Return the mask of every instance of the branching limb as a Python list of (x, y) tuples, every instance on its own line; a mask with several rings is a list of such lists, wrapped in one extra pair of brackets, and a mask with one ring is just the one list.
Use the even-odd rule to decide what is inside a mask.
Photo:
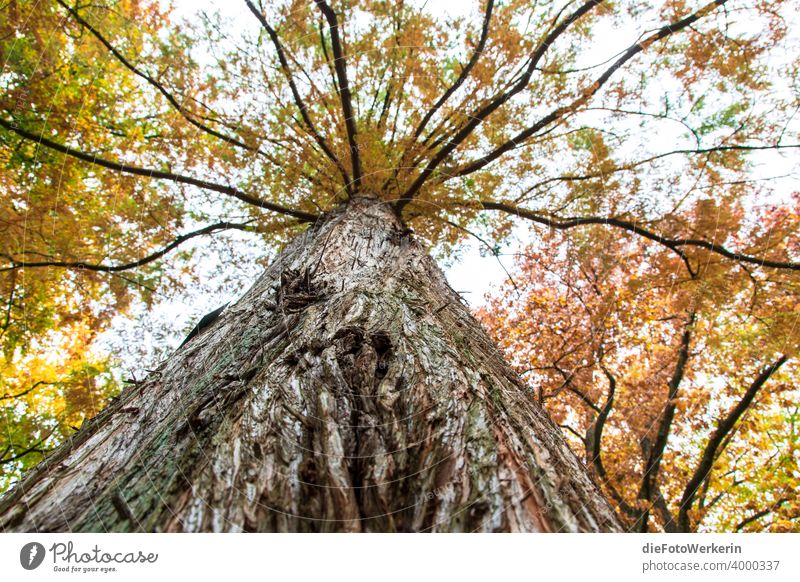
[(609, 383), (607, 396), (594, 421), (587, 431), (586, 440), (588, 457), (597, 475), (602, 481), (620, 510), (630, 517), (636, 517), (638, 512), (626, 502), (623, 497), (611, 481), (608, 475), (602, 460), (602, 450), (601, 446), (603, 430), (609, 414), (613, 407), (616, 388), (616, 379), (605, 366), (600, 366)]
[(23, 268), (56, 267), (112, 273), (133, 269), (157, 260), (190, 239), (223, 230), (251, 230), (247, 223), (219, 222), (179, 236), (167, 245), (159, 250), (135, 261), (117, 265), (96, 264), (79, 261), (22, 261), (8, 257), (12, 264), (8, 267), (0, 268), (0, 272), (4, 272)]
[[(689, 356), (689, 350), (692, 334), (692, 328), (696, 315), (693, 311), (685, 324), (681, 340), (676, 365), (672, 376), (668, 384), (667, 400), (658, 427), (655, 440), (649, 448), (638, 498), (648, 503), (653, 500), (661, 462), (671, 429), (676, 407), (679, 387), (685, 374)], [(641, 532), (646, 532), (649, 515), (649, 508), (645, 508), (633, 528)]]
[(567, 28), (604, 0), (589, 0), (583, 4), (560, 23), (554, 27), (533, 52), (527, 68), (515, 85), (478, 110), (469, 115), (469, 120), (434, 156), (407, 190), (396, 203), (396, 208), (399, 213), (415, 196), (425, 182), (439, 165), (485, 120), (495, 111), (526, 87), (538, 63), (555, 40), (565, 32)]
[(527, 140), (546, 127), (555, 122), (576, 111), (586, 103), (602, 88), (615, 72), (622, 68), (627, 62), (653, 44), (670, 36), (688, 27), (709, 14), (719, 7), (725, 4), (728, 0), (715, 0), (696, 12), (678, 21), (663, 26), (659, 30), (640, 41), (633, 44), (607, 69), (589, 86), (584, 89), (579, 97), (569, 104), (555, 109), (535, 123), (485, 155), (468, 163), (457, 171), (452, 173), (453, 176), (464, 176), (479, 170)]
[(48, 148), (92, 164), (113, 170), (154, 179), (161, 179), (194, 186), (228, 195), (252, 205), (295, 218), (302, 222), (312, 222), (319, 218), (315, 215), (259, 199), (233, 187), (219, 184), (170, 172), (160, 171), (136, 166), (105, 159), (94, 154), (89, 154), (50, 140), (42, 136), (29, 132), (12, 123), (0, 118), (0, 126), (26, 139)]
[(488, 38), (489, 26), (494, 4), (494, 0), (487, 0), (484, 16), (480, 39), (469, 61), (464, 67), (456, 80), (425, 114), (413, 132), (414, 139), (417, 139), (423, 132), (427, 124), (433, 116), (461, 86), (466, 80), (483, 53)]
[(345, 187), (349, 195), (353, 194), (351, 190), (350, 178), (341, 162), (323, 137), (317, 130), (309, 115), (307, 107), (300, 94), (291, 72), (284, 49), (276, 32), (268, 23), (263, 13), (255, 7), (251, 0), (245, 0), (248, 7), (261, 24), (267, 33), (276, 51), (283, 74), (289, 85), (295, 103), (307, 130), (324, 153), (336, 166), (343, 178)]
[[(759, 391), (769, 379), (788, 359), (788, 355), (781, 355), (775, 362), (765, 367), (748, 388), (740, 400), (719, 423), (709, 439), (692, 476), (685, 487), (682, 497), (678, 517), (678, 525), (681, 531), (686, 532), (690, 531), (689, 513), (693, 506), (696, 494), (700, 486), (709, 476), (721, 445), (740, 417), (750, 406)], [(754, 517), (751, 521), (759, 518)]]
[(790, 500), (787, 498), (782, 498), (764, 510), (759, 511), (743, 520), (735, 527), (735, 531), (738, 532), (745, 528), (745, 527), (761, 518), (766, 516), (773, 512), (782, 505)]
[[(481, 200), (480, 204), (484, 209), (502, 211), (555, 229), (564, 230), (581, 226), (592, 225), (605, 225), (623, 229), (658, 243), (674, 252), (681, 257), (692, 275), (697, 275), (689, 262), (688, 257), (682, 248), (689, 246), (705, 249), (735, 261), (754, 264), (759, 266), (779, 269), (800, 270), (800, 263), (784, 261), (776, 261), (752, 256), (730, 250), (721, 245), (700, 239), (678, 238), (671, 238), (655, 233), (629, 221), (613, 217), (583, 217), (563, 218), (543, 216), (532, 211), (506, 203)], [(455, 204), (461, 206), (473, 206), (474, 202), (456, 201)]]
[(260, 154), (265, 155), (257, 146), (251, 146), (232, 136), (224, 134), (212, 128), (201, 122), (187, 110), (165, 86), (148, 74), (134, 66), (122, 53), (115, 48), (105, 36), (78, 14), (76, 10), (68, 5), (62, 0), (56, 0), (77, 22), (87, 30), (126, 68), (134, 74), (144, 80), (156, 89), (181, 116), (194, 127), (227, 143), (246, 150)]

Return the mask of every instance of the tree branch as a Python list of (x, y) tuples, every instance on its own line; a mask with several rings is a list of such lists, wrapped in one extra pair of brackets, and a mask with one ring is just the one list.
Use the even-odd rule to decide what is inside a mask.
[[(251, 146), (234, 137), (222, 133), (202, 123), (192, 116), (165, 87), (150, 75), (138, 69), (107, 40), (101, 33), (78, 14), (76, 10), (72, 8), (62, 0), (55, 0), (69, 12), (77, 22), (91, 33), (123, 66), (155, 88), (184, 119), (197, 128), (227, 143), (258, 154), (267, 155), (256, 146)], [(275, 163), (274, 159), (269, 160)]]
[(18, 453), (8, 458), (4, 458), (10, 448), (16, 448), (14, 445), (8, 446), (2, 458), (0, 458), (0, 465), (4, 465), (15, 461), (23, 457), (28, 454), (35, 452), (43, 454), (49, 450), (37, 448), (48, 439), (56, 431), (53, 428), (47, 435), (20, 453)]
[(559, 428), (566, 430), (575, 436), (581, 443), (586, 444), (585, 437), (578, 432), (567, 424), (558, 424)]
[(4, 272), (23, 268), (46, 267), (58, 267), (92, 271), (113, 273), (133, 269), (157, 260), (183, 243), (193, 238), (221, 230), (248, 230), (247, 223), (219, 222), (179, 236), (163, 248), (151, 254), (137, 260), (127, 263), (116, 265), (93, 264), (80, 261), (21, 261), (8, 257), (12, 264), (8, 267), (0, 268), (0, 272)]
[(678, 525), (681, 531), (686, 532), (690, 531), (689, 513), (692, 508), (697, 491), (704, 480), (708, 478), (712, 470), (714, 462), (721, 444), (743, 413), (749, 408), (758, 392), (769, 379), (788, 359), (788, 355), (782, 355), (770, 365), (765, 367), (748, 388), (740, 400), (718, 424), (708, 441), (697, 466), (686, 486), (682, 495), (678, 517)]
[(776, 144), (774, 145), (722, 145), (691, 149), (679, 149), (650, 156), (637, 161), (628, 163), (598, 172), (582, 174), (567, 174), (544, 179), (534, 184), (517, 196), (516, 201), (535, 190), (554, 182), (570, 182), (585, 181), (598, 178), (605, 178), (617, 172), (630, 171), (639, 166), (653, 162), (657, 160), (675, 155), (698, 155), (729, 151), (758, 151), (792, 149), (800, 148), (800, 144)]
[(211, 182), (178, 174), (139, 167), (106, 159), (93, 154), (88, 154), (67, 146), (57, 143), (18, 127), (13, 123), (0, 118), (0, 126), (26, 139), (59, 152), (92, 164), (113, 170), (154, 179), (161, 179), (190, 185), (228, 195), (255, 206), (293, 217), (302, 222), (312, 222), (319, 218), (315, 215), (259, 199), (230, 186), (226, 186)]
[(519, 288), (510, 272), (506, 268), (500, 259), (499, 251), (491, 245), (481, 236), (469, 229), (452, 221), (446, 219), (442, 219), (446, 224), (471, 236), (484, 246), (490, 252), (502, 269), (515, 291), (519, 292)]
[(589, 0), (582, 5), (554, 28), (550, 32), (534, 51), (528, 66), (516, 84), (476, 112), (471, 113), (468, 121), (431, 160), (412, 184), (396, 203), (396, 209), (398, 213), (411, 201), (439, 164), (445, 160), (455, 148), (463, 142), (474, 130), (479, 125), (495, 111), (527, 86), (536, 66), (552, 43), (572, 24), (604, 0)]
[(605, 402), (587, 431), (586, 440), (589, 459), (597, 475), (606, 487), (619, 508), (624, 513), (631, 517), (635, 517), (638, 515), (635, 509), (628, 504), (611, 481), (602, 461), (601, 441), (605, 423), (613, 407), (616, 388), (616, 379), (605, 366), (600, 366), (609, 383), (608, 393)]
[(790, 500), (787, 498), (782, 498), (769, 507), (754, 514), (741, 521), (735, 528), (735, 531), (738, 532), (751, 523), (771, 513)]
[(678, 530), (675, 524), (675, 519), (670, 510), (661, 490), (659, 485), (656, 482), (655, 486), (654, 497), (654, 506), (661, 515), (663, 522), (663, 528), (666, 533), (677, 533)]
[(632, 45), (605, 71), (589, 86), (582, 91), (580, 96), (570, 104), (556, 109), (487, 154), (468, 163), (460, 169), (452, 173), (450, 177), (463, 176), (479, 170), (531, 137), (543, 128), (575, 111), (591, 99), (610, 78), (617, 71), (629, 60), (653, 44), (682, 30), (711, 13), (717, 8), (725, 4), (728, 0), (715, 0), (696, 12), (678, 21), (664, 26), (648, 37)]
[[(692, 311), (687, 321), (681, 338), (675, 370), (668, 384), (667, 401), (663, 412), (654, 443), (649, 448), (649, 452), (638, 497), (648, 503), (652, 502), (661, 461), (671, 429), (675, 411), (679, 386), (684, 376), (689, 356), (689, 349), (691, 338), (691, 329), (697, 315)], [(634, 527), (643, 533), (647, 531), (647, 524), (649, 516), (649, 508), (645, 508), (642, 512), (640, 517)]]
[(289, 85), (295, 104), (299, 110), (305, 126), (315, 141), (325, 154), (336, 166), (343, 178), (346, 191), (351, 195), (350, 178), (341, 162), (331, 149), (329, 145), (317, 130), (310, 117), (306, 106), (298, 90), (287, 61), (283, 47), (275, 30), (270, 26), (262, 12), (258, 10), (250, 0), (244, 0), (248, 7), (266, 31), (272, 42), (277, 53), (282, 72)]
[(494, 0), (487, 0), (480, 39), (470, 59), (456, 80), (435, 103), (422, 119), (413, 132), (414, 139), (418, 138), (424, 130), (427, 124), (433, 116), (438, 110), (458, 89), (463, 84), (478, 61), (484, 50), (488, 38), (489, 26), (494, 4)]
[(357, 194), (359, 190), (362, 176), (360, 157), (357, 140), (357, 132), (346, 68), (346, 62), (340, 37), (338, 20), (335, 11), (329, 6), (325, 0), (314, 0), (328, 22), (331, 35), (331, 43), (334, 56), (334, 67), (337, 75), (339, 87), (339, 93), (342, 106), (351, 154), (353, 177), (353, 194)]
[[(539, 215), (532, 211), (514, 206), (510, 204), (485, 200), (478, 201), (485, 210), (498, 210), (560, 230), (565, 230), (576, 227), (588, 225), (605, 225), (623, 229), (658, 243), (673, 251), (683, 259), (691, 275), (697, 275), (688, 262), (688, 257), (681, 248), (688, 246), (702, 248), (736, 261), (754, 264), (759, 266), (779, 269), (800, 270), (800, 263), (784, 261), (776, 261), (752, 256), (730, 250), (720, 245), (701, 239), (671, 238), (660, 235), (639, 226), (632, 222), (614, 217), (575, 217), (562, 219), (558, 217), (550, 217)], [(474, 206), (474, 203), (465, 201), (454, 201), (456, 205), (464, 207)]]
[(15, 399), (23, 396), (29, 393), (34, 390), (38, 387), (42, 385), (53, 385), (57, 383), (53, 382), (49, 382), (40, 380), (35, 383), (30, 387), (16, 394), (5, 394), (0, 396), (0, 400)]

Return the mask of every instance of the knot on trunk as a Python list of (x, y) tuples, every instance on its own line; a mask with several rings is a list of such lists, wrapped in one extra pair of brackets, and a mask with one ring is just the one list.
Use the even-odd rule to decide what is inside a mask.
[(289, 313), (301, 311), (307, 306), (323, 298), (323, 287), (314, 281), (314, 273), (307, 266), (299, 270), (287, 269), (281, 272), (279, 287), (277, 293), (277, 305), (279, 309)]
[(378, 382), (386, 376), (393, 354), (393, 347), (391, 338), (388, 332), (381, 330), (369, 332), (359, 326), (345, 326), (335, 333), (333, 339), (338, 363), (351, 388), (361, 393), (370, 395), (374, 392)]

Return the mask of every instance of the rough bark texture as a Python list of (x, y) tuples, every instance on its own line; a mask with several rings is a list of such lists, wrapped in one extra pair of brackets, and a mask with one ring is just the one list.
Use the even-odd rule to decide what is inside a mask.
[(181, 348), (144, 382), (130, 389), (35, 469), (0, 504), (0, 523), (5, 531), (599, 531), (621, 529), (613, 511), (553, 425), (446, 282), (440, 270), (383, 204), (362, 198), (332, 214), (290, 244), (254, 286), (210, 327)]

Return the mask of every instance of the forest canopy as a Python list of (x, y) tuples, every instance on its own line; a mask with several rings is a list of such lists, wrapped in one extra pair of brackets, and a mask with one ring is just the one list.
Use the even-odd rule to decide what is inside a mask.
[(186, 6), (143, 0), (0, 0), (0, 397), (4, 418), (0, 442), (0, 488), (6, 488), (121, 391), (126, 380), (114, 358), (96, 347), (96, 338), (138, 305), (150, 309), (165, 296), (214, 287), (206, 264), (243, 289), (252, 265), (345, 201), (362, 195), (387, 202), (418, 239), (445, 255), (471, 239), (502, 260), (512, 230), (527, 240), (503, 290), (481, 309), (481, 318), (632, 529), (799, 530), (798, 352), (800, 300), (800, 193), (796, 172), (800, 142), (800, 44), (797, 2), (786, 0), (480, 1), (448, 9), (413, 1), (242, 0), (240, 6), (185, 14)]

